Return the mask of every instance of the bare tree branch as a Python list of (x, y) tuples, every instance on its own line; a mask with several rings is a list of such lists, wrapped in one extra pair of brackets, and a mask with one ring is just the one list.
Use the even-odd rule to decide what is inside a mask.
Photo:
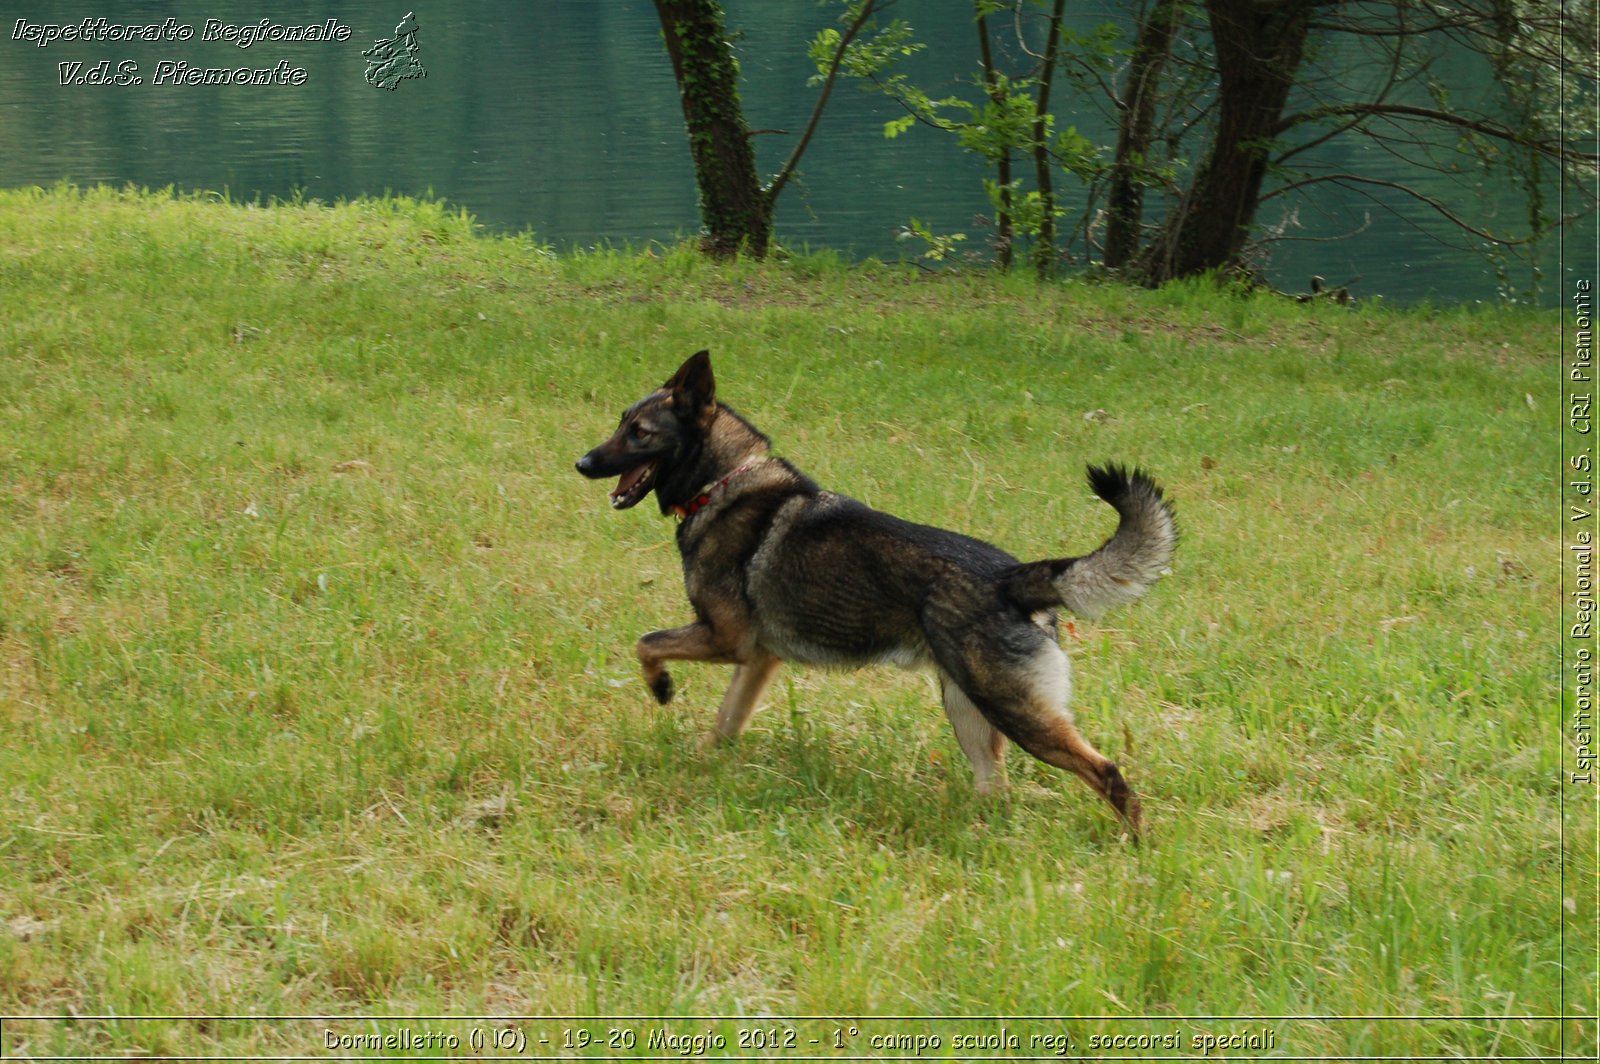
[(1398, 191), (1429, 206), (1459, 228), (1492, 243), (1503, 246), (1520, 246), (1536, 242), (1544, 234), (1533, 234), (1523, 237), (1502, 237), (1472, 225), (1438, 200), (1402, 183), (1355, 174), (1335, 173), (1307, 177), (1278, 187), (1260, 197), (1260, 202), (1315, 184), (1326, 182), (1369, 185)]
[(1600, 161), (1600, 154), (1580, 151), (1573, 145), (1547, 138), (1533, 138), (1496, 122), (1454, 114), (1438, 109), (1401, 104), (1374, 102), (1329, 105), (1285, 117), (1275, 131), (1280, 134), (1297, 126), (1330, 118), (1353, 116), (1358, 118), (1375, 117), (1412, 118), (1476, 132), (1525, 147), (1530, 147), (1552, 157), (1587, 162)]
[(770, 201), (774, 201), (792, 176), (811, 140), (817, 128), (834, 86), (840, 66), (849, 46), (876, 12), (878, 0), (865, 0), (857, 16), (841, 37), (835, 50), (818, 99), (804, 132), (780, 170), (769, 183), (765, 193)]

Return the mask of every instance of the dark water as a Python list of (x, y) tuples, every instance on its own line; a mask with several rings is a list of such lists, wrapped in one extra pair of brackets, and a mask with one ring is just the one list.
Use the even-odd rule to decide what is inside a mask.
[[(464, 207), (492, 229), (531, 231), (559, 247), (672, 241), (698, 229), (695, 194), (675, 88), (649, 0), (501, 2), (423, 6), (420, 0), (250, 4), (227, 0), (122, 3), (9, 3), (0, 14), (0, 186), (100, 182), (226, 191), (236, 199), (310, 197), (328, 201), (384, 192), (435, 196)], [(894, 260), (919, 251), (896, 234), (914, 216), (937, 232), (966, 232), (968, 249), (984, 249), (982, 169), (946, 136), (922, 127), (887, 142), (882, 124), (900, 113), (892, 104), (841, 84), (795, 185), (780, 200), (777, 231), (783, 242)], [(1295, 210), (1299, 236), (1317, 238), (1366, 228), (1353, 239), (1279, 244), (1267, 269), (1278, 286), (1299, 291), (1314, 272), (1366, 296), (1453, 302), (1496, 299), (1499, 282), (1492, 267), (1421, 205), (1389, 199), (1395, 214), (1364, 198), (1323, 192), (1263, 210), (1263, 223)], [(740, 30), (746, 115), (755, 128), (783, 130), (757, 139), (764, 172), (778, 169), (815, 100), (804, 46), (835, 10), (811, 0), (728, 0), (730, 24)], [(935, 93), (953, 91), (974, 65), (968, 4), (905, 0), (896, 9), (931, 45), (912, 68)], [(17, 22), (72, 25), (102, 17), (113, 23), (173, 23), (195, 30), (188, 41), (53, 41), (45, 47), (17, 37)], [(367, 83), (363, 50), (388, 37), (409, 10), (417, 12), (416, 57), (427, 73), (386, 92)], [(336, 19), (347, 40), (235, 42), (205, 39), (208, 19), (251, 29), (264, 18), (291, 27)], [(300, 84), (190, 85), (162, 62), (200, 68), (286, 68)], [(1517, 200), (1506, 191), (1440, 183), (1428, 191), (1468, 212), (1487, 208), (1509, 224)], [(1330, 162), (1405, 177), (1378, 149), (1349, 142), (1329, 147)], [(81, 75), (106, 59), (142, 84), (61, 84), (61, 63), (82, 63)], [(1101, 120), (1087, 107), (1079, 114), (1058, 90), (1060, 121), (1107, 141)], [(1542, 252), (1548, 300), (1565, 290), (1554, 240)], [(1086, 4), (1078, 15), (1085, 29), (1105, 16)], [(1526, 288), (1529, 267), (1514, 264), (1511, 279)]]

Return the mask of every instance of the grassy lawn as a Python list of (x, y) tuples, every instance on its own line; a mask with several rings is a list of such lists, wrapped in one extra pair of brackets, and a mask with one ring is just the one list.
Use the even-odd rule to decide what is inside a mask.
[[(963, 1055), (955, 1036), (1001, 1025), (954, 1017), (1086, 1017), (1011, 1023), (1012, 1031), (1068, 1035), (1080, 1055), (1189, 1052), (1192, 1033), (1271, 1032), (1259, 1055), (1548, 1055), (1596, 1048), (1592, 865), (1563, 869), (1563, 845), (1594, 837), (1593, 802), (1561, 793), (1556, 318), (1526, 311), (1310, 306), (1181, 286), (1159, 292), (800, 260), (716, 267), (681, 249), (553, 257), (530, 238), (488, 238), (442, 206), (396, 202), (272, 208), (61, 189), (0, 194), (0, 1015), (0, 1040), (4, 1054), (328, 1052), (327, 1034), (390, 1033), (405, 1023), (124, 1019), (168, 1015), (525, 1016), (520, 1029), (558, 1053), (574, 1016), (796, 1016), (811, 1051), (910, 1056), (891, 1042), (836, 1049), (833, 1030), (940, 1035), (924, 1056)], [(1084, 552), (1116, 521), (1082, 483), (1087, 460), (1147, 467), (1175, 499), (1184, 535), (1172, 573), (1140, 604), (1069, 631), (1080, 725), (1143, 795), (1150, 839), (1132, 847), (1086, 787), (1013, 751), (1006, 795), (980, 801), (929, 678), (888, 669), (846, 674), (786, 669), (743, 740), (700, 752), (728, 669), (678, 665), (679, 700), (657, 708), (635, 673), (636, 636), (689, 620), (671, 534), (651, 503), (621, 515), (571, 465), (696, 348), (713, 350), (723, 394), (819, 482), (902, 516), (982, 535), (1026, 559)], [(734, 1043), (753, 1024), (627, 1020), (626, 1031), (716, 1032)], [(1115, 1034), (1179, 1037), (1181, 1048), (1092, 1042)]]

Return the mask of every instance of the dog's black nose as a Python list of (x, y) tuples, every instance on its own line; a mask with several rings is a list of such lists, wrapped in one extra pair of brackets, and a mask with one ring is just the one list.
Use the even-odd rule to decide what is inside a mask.
[(595, 464), (593, 454), (590, 453), (585, 455), (576, 462), (575, 467), (579, 473), (588, 477), (594, 477), (593, 469)]

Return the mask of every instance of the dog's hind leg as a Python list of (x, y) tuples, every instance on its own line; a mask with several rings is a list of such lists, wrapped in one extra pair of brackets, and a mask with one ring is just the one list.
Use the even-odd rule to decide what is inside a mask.
[(708, 742), (733, 739), (742, 731), (757, 708), (761, 697), (782, 662), (777, 656), (762, 655), (737, 667), (731, 684), (722, 701), (717, 714), (714, 731), (708, 738)]
[(1142, 828), (1142, 807), (1138, 798), (1127, 784), (1116, 764), (1101, 754), (1083, 737), (1069, 718), (1064, 716), (1019, 741), (1029, 753), (1043, 761), (1076, 774), (1112, 805), (1133, 835), (1138, 835)]
[[(1064, 651), (1052, 641), (1043, 638), (1020, 659), (1014, 655), (1017, 648), (989, 647), (990, 655), (963, 656), (964, 686), (972, 704), (982, 709), (989, 722), (1039, 760), (1076, 774), (1111, 805), (1135, 836), (1142, 828), (1142, 806), (1115, 763), (1095, 749), (1076, 727), (1068, 704), (1070, 697), (1070, 667)], [(994, 668), (992, 663), (1009, 659), (1007, 667)]]
[(1048, 642), (1035, 654), (1023, 697), (1027, 706), (1025, 724), (1016, 737), (1020, 745), (1038, 759), (1076, 774), (1112, 805), (1134, 836), (1142, 829), (1142, 808), (1138, 798), (1127, 784), (1116, 764), (1097, 750), (1077, 729), (1070, 708), (1070, 666), (1064, 651), (1054, 642)]
[(955, 732), (959, 744), (972, 766), (976, 791), (981, 796), (990, 794), (996, 786), (1004, 782), (1002, 776), (1005, 736), (993, 726), (956, 682), (941, 670), (939, 678), (944, 708)]

